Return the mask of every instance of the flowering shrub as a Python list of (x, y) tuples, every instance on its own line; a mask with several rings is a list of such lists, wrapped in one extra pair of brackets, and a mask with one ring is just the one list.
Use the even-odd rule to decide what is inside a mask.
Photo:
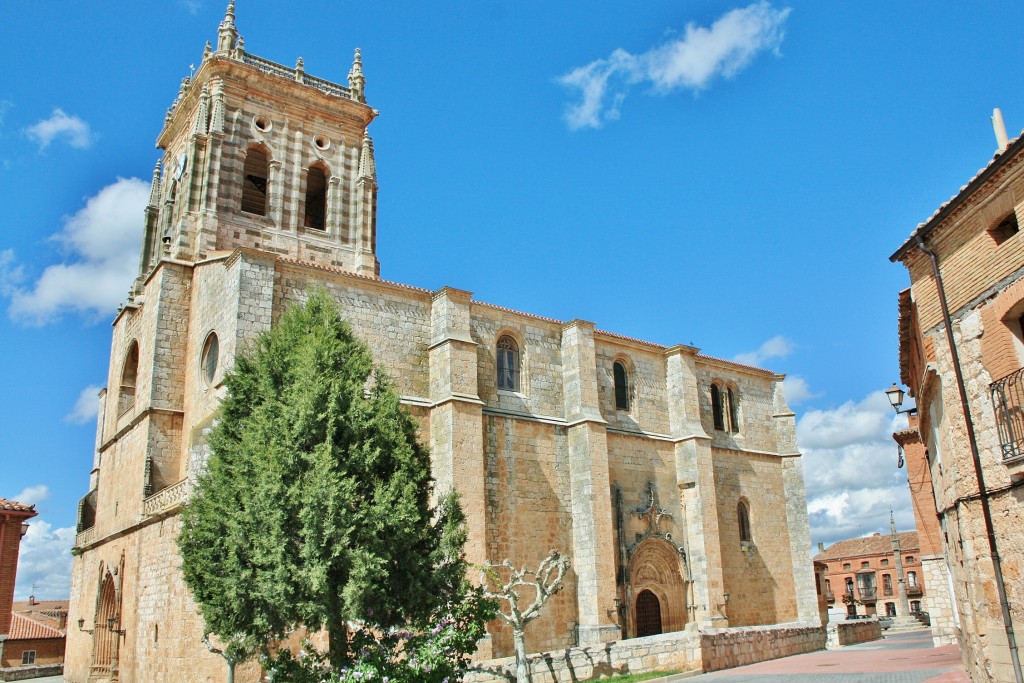
[(326, 656), (318, 651), (307, 641), (297, 656), (287, 649), (263, 658), (263, 666), (267, 673), (267, 680), (276, 683), (453, 683), (461, 681), (478, 640), (485, 635), (485, 623), (495, 617), (497, 608), (494, 602), (485, 598), (479, 589), (472, 589), (461, 603), (447, 605), (435, 613), (428, 622), (417, 628), (377, 633), (364, 626), (352, 634), (348, 649), (351, 661), (339, 671), (332, 671)]

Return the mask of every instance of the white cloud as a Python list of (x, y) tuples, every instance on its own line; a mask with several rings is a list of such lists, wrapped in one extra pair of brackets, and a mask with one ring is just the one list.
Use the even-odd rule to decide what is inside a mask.
[(808, 510), (813, 541), (829, 545), (837, 541), (878, 532), (887, 533), (889, 528), (889, 510), (893, 509), (899, 530), (913, 530), (915, 525), (905, 470), (896, 468), (897, 448), (891, 433), (905, 427), (905, 418), (895, 415), (883, 392), (874, 392), (859, 402), (848, 402), (834, 409), (808, 411), (797, 422), (798, 441), (803, 452), (803, 469), (808, 498)]
[(794, 375), (787, 375), (783, 383), (785, 396), (788, 404), (792, 407), (809, 399), (821, 396), (822, 394), (818, 392), (812, 392), (808, 383), (804, 378)]
[(100, 387), (93, 385), (89, 385), (82, 390), (79, 395), (72, 410), (64, 417), (64, 421), (76, 424), (85, 424), (95, 420), (98, 414), (98, 394)]
[(11, 500), (28, 505), (34, 505), (50, 497), (50, 492), (47, 486), (40, 484), (41, 485), (31, 486), (24, 489), (13, 497)]
[(12, 296), (18, 285), (24, 278), (24, 271), (22, 267), (16, 263), (14, 250), (9, 249), (4, 250), (0, 250), (0, 295), (7, 296)]
[(26, 135), (39, 144), (40, 150), (45, 150), (54, 140), (63, 140), (72, 147), (80, 149), (88, 148), (92, 144), (93, 136), (88, 124), (77, 116), (70, 116), (57, 107), (49, 117), (25, 129)]
[(782, 358), (788, 356), (795, 348), (794, 343), (781, 335), (778, 335), (766, 341), (755, 351), (738, 354), (733, 360), (738, 363), (755, 366), (759, 366), (768, 360), (774, 358)]
[(189, 14), (194, 16), (197, 15), (202, 7), (202, 3), (197, 0), (182, 0), (181, 4)]
[(64, 229), (53, 238), (65, 246), (70, 257), (67, 262), (48, 266), (29, 290), (16, 285), (12, 274), (17, 275), (19, 270), (11, 264), (12, 256), (9, 251), (0, 253), (0, 285), (4, 282), (4, 272), (8, 273), (6, 294), (12, 298), (9, 313), (12, 319), (29, 324), (44, 324), (69, 311), (96, 317), (113, 312), (126, 295), (137, 269), (142, 229), (142, 212), (148, 199), (149, 186), (138, 178), (119, 179), (88, 199), (84, 207), (65, 221)]
[(71, 550), (76, 538), (75, 528), (71, 527), (53, 529), (49, 523), (39, 518), (29, 521), (30, 526), (21, 543), (15, 590), (15, 600), (26, 600), (31, 594), (40, 599), (67, 599), (70, 593), (72, 560)]
[(682, 88), (698, 92), (704, 89), (717, 77), (732, 78), (745, 68), (759, 52), (773, 51), (777, 54), (784, 35), (783, 25), (791, 10), (774, 8), (764, 0), (746, 7), (732, 10), (717, 19), (709, 28), (690, 23), (682, 36), (637, 55), (618, 48), (606, 59), (599, 59), (559, 77), (558, 82), (578, 94), (581, 101), (566, 108), (565, 119), (571, 129), (600, 128), (605, 122), (618, 119), (620, 105), (631, 87), (643, 82), (649, 82), (656, 93), (668, 93)]

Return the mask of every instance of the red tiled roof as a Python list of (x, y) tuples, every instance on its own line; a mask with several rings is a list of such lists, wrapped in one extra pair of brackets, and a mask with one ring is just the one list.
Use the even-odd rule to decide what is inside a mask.
[(1010, 140), (1005, 149), (997, 150), (991, 160), (970, 179), (966, 184), (961, 187), (959, 192), (945, 202), (927, 219), (918, 225), (911, 235), (898, 250), (890, 256), (890, 261), (895, 262), (902, 259), (906, 252), (922, 239), (950, 213), (979, 187), (1000, 167), (1008, 162), (1020, 148), (1024, 146), (1024, 130), (1021, 135)]
[[(830, 561), (861, 556), (891, 554), (892, 550), (891, 534), (877, 534), (870, 536), (841, 541), (832, 545), (823, 552), (816, 555), (813, 559), (819, 561)], [(917, 531), (898, 532), (901, 550), (905, 553), (909, 551), (918, 552), (920, 548)]]
[(28, 505), (4, 498), (0, 498), (0, 510), (4, 511), (21, 512), (28, 512), (35, 513), (34, 505)]
[(65, 638), (65, 633), (53, 627), (36, 620), (24, 614), (15, 611), (12, 615), (10, 631), (8, 640), (15, 640), (45, 639), (56, 638)]

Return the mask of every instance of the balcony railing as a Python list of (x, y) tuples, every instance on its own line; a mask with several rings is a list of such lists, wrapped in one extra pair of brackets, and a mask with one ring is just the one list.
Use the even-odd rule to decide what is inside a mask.
[(827, 601), (834, 601), (835, 599), (834, 593), (830, 587), (826, 587), (825, 590), (825, 596)]
[(858, 587), (859, 597), (860, 601), (873, 601), (877, 599), (876, 589), (873, 587)]
[(148, 517), (172, 510), (181, 504), (186, 498), (190, 490), (190, 483), (188, 479), (184, 479), (154, 494), (143, 501), (143, 516)]
[(908, 584), (906, 591), (909, 596), (913, 596), (920, 595), (924, 592), (920, 584), (914, 585)]
[(1024, 367), (992, 383), (990, 389), (1002, 452), (1003, 459), (1007, 460), (1024, 456)]

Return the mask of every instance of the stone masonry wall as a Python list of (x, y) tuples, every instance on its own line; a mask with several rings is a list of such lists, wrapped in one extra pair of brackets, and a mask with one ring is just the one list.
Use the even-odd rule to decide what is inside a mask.
[[(798, 620), (794, 589), (793, 570), (782, 480), (782, 460), (776, 457), (713, 449), (716, 489), (718, 495), (719, 527), (725, 589), (730, 595), (727, 611), (730, 626), (757, 625), (789, 622)], [(753, 544), (746, 546), (740, 543), (737, 508), (741, 498), (747, 502)]]

